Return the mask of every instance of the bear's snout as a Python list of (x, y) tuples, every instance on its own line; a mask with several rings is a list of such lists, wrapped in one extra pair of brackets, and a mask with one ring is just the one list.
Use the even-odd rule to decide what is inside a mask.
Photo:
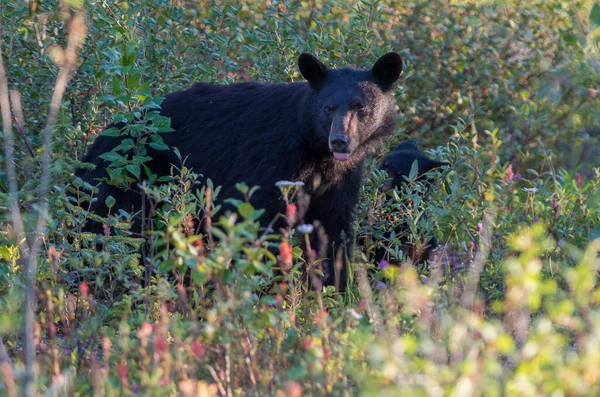
[(349, 138), (342, 134), (335, 134), (330, 137), (330, 146), (332, 150), (332, 152), (336, 152), (343, 153), (347, 152), (350, 143)]
[(345, 161), (348, 160), (349, 154), (351, 152), (350, 147), (350, 138), (343, 134), (334, 134), (330, 136), (329, 145), (330, 149), (334, 156), (334, 159), (341, 161)]
[(350, 153), (352, 152), (356, 145), (355, 138), (356, 138), (357, 122), (356, 112), (348, 111), (346, 112), (340, 112), (334, 115), (331, 126), (329, 140), (329, 149), (333, 154), (335, 159), (343, 161), (347, 160)]

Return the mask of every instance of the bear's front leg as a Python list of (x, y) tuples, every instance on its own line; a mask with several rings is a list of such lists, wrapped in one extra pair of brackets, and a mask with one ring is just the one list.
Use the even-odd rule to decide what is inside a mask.
[(312, 219), (311, 221), (316, 227), (310, 238), (311, 249), (316, 253), (316, 259), (318, 259), (318, 267), (324, 275), (318, 279), (313, 278), (314, 273), (313, 269), (310, 270), (309, 279), (313, 288), (321, 289), (323, 285), (326, 286), (334, 286), (337, 291), (343, 292), (346, 288), (348, 281), (348, 271), (350, 260), (353, 250), (353, 241), (352, 224), (347, 220), (336, 216), (332, 216), (324, 222), (318, 219)]

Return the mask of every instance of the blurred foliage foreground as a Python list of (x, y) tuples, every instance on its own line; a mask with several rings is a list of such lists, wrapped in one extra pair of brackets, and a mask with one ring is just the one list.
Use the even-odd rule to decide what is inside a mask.
[[(473, 3), (444, 1), (283, 1), (255, 2), (68, 0), (64, 1), (0, 2), (0, 42), (11, 106), (14, 145), (4, 129), (0, 187), (2, 222), (0, 233), (0, 395), (17, 396), (29, 374), (39, 395), (184, 396), (234, 395), (515, 396), (595, 396), (600, 394), (599, 182), (600, 144), (598, 33), (600, 6), (590, 2), (542, 0)], [(212, 205), (220, 190), (181, 164), (161, 186), (144, 168), (146, 146), (162, 147), (161, 135), (170, 129), (155, 117), (151, 125), (141, 111), (158, 107), (161, 94), (183, 88), (194, 82), (289, 81), (300, 79), (294, 62), (301, 51), (313, 52), (330, 65), (369, 66), (376, 57), (393, 48), (409, 62), (397, 98), (400, 110), (397, 138), (368, 164), (356, 228), (355, 279), (346, 294), (310, 290), (302, 270), (316, 265), (314, 255), (299, 248), (311, 228), (287, 228), (282, 235), (265, 233), (256, 221), (261, 211), (240, 200), (236, 214), (223, 213)], [(110, 121), (142, 119), (126, 132), (131, 139), (111, 155), (110, 183), (126, 185), (141, 182), (156, 208), (152, 250), (146, 253), (154, 272), (149, 274), (139, 263), (139, 240), (127, 234), (132, 215), (121, 212), (99, 220), (107, 225), (104, 235), (82, 233), (96, 188), (72, 177), (89, 143)], [(390, 194), (382, 191), (385, 176), (375, 168), (383, 153), (405, 138), (414, 138), (434, 156), (453, 165), (437, 173), (427, 195), (423, 183), (414, 180)], [(33, 294), (36, 306), (31, 333), (23, 333), (25, 285), (24, 251), (31, 241), (41, 242)], [(415, 266), (404, 260), (398, 247), (401, 236), (418, 244), (435, 235), (442, 244), (431, 263)], [(54, 123), (48, 123), (46, 110), (65, 65), (74, 67)], [(86, 39), (77, 57), (67, 39), (80, 12), (85, 12)], [(45, 149), (52, 150), (48, 194), (41, 198)], [(22, 349), (28, 334), (35, 338), (34, 366), (27, 366)], [(10, 169), (12, 164), (18, 184), (12, 214), (9, 207)], [(294, 216), (296, 186), (281, 186), (290, 203), (287, 217)], [(389, 233), (399, 218), (409, 226), (406, 237)], [(28, 240), (17, 238), (15, 214), (18, 208)], [(46, 201), (49, 213), (38, 234), (32, 232)], [(390, 261), (373, 262), (375, 248), (386, 247)], [(43, 141), (46, 132), (53, 133), (53, 146)], [(253, 190), (240, 184), (240, 191), (248, 198)], [(275, 267), (287, 269), (276, 277)]]

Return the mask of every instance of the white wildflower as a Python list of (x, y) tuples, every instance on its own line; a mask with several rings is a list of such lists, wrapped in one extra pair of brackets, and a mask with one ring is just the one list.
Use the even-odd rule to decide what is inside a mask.
[(294, 181), (296, 182), (281, 180), (283, 181), (278, 181), (274, 184), (278, 187), (300, 187), (304, 186), (304, 183), (300, 181)]
[(315, 227), (311, 224), (302, 224), (297, 227), (298, 232), (302, 234), (309, 234), (313, 232), (314, 228)]
[(350, 314), (357, 320), (363, 319), (362, 318), (363, 316), (356, 311), (357, 310), (351, 308), (347, 310), (349, 314)]

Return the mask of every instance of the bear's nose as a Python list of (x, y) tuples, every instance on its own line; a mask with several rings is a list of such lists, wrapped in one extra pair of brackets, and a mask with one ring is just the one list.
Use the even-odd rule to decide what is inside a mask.
[(349, 139), (344, 135), (341, 134), (331, 135), (330, 141), (331, 149), (335, 152), (346, 152), (348, 148), (349, 144)]

